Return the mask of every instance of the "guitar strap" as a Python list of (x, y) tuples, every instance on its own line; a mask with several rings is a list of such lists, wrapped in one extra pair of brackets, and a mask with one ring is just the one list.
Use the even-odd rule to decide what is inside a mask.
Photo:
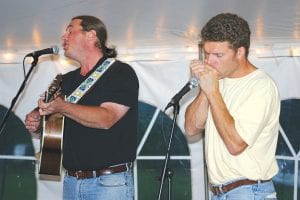
[(100, 79), (103, 74), (115, 61), (115, 59), (113, 58), (107, 58), (101, 65), (97, 67), (95, 71), (72, 92), (67, 98), (67, 100), (68, 102), (76, 104), (96, 82)]

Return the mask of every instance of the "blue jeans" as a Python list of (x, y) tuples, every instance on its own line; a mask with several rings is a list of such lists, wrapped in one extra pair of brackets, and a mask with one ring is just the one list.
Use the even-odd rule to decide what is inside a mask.
[(134, 200), (134, 194), (133, 173), (131, 168), (129, 171), (107, 175), (103, 175), (98, 177), (86, 179), (77, 179), (76, 177), (70, 176), (66, 174), (64, 178), (63, 189), (63, 199), (66, 200)]
[(250, 185), (246, 185), (238, 187), (226, 193), (218, 195), (212, 195), (212, 200), (276, 200), (276, 192), (272, 181), (268, 181), (268, 182), (261, 183)]

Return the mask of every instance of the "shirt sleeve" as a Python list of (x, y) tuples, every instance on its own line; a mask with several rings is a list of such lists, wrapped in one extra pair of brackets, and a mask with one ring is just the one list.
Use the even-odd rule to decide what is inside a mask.
[(103, 97), (101, 100), (102, 104), (104, 102), (113, 102), (127, 106), (131, 107), (137, 103), (139, 86), (138, 79), (135, 72), (134, 71), (128, 64), (122, 63), (117, 63), (121, 66), (119, 66), (112, 72), (111, 76), (107, 82), (106, 83), (106, 87), (104, 95), (103, 93)]
[(249, 90), (249, 94), (246, 100), (241, 103), (236, 116), (233, 116), (235, 120), (235, 125), (236, 129), (239, 134), (246, 142), (249, 146), (253, 145), (258, 137), (271, 122), (272, 120), (276, 120), (276, 116), (277, 116), (280, 109), (280, 101), (278, 93), (277, 88), (274, 82), (270, 80), (258, 80)]

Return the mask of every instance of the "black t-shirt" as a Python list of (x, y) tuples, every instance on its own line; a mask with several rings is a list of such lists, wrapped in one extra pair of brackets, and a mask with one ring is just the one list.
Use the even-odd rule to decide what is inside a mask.
[[(133, 69), (129, 65), (116, 60), (86, 94), (80, 100), (77, 104), (94, 106), (98, 106), (104, 102), (113, 102), (130, 107), (127, 113), (113, 126), (109, 129), (104, 129), (90, 128), (82, 125), (66, 117), (65, 120), (63, 142), (63, 165), (68, 170), (95, 170), (104, 168), (109, 166), (133, 161), (136, 157), (136, 146), (138, 111), (138, 92), (139, 86), (138, 79)], [(62, 89), (62, 93), (68, 96), (107, 58), (102, 57), (92, 71), (84, 77), (80, 75), (80, 69), (75, 70), (68, 73), (63, 76)]]

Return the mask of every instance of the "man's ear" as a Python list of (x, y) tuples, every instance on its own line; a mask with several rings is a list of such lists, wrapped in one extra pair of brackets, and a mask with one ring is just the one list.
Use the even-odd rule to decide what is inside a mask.
[(96, 38), (96, 31), (95, 30), (91, 30), (87, 32), (87, 38), (90, 40), (95, 40)]
[(243, 58), (246, 57), (246, 48), (244, 47), (239, 47), (237, 50), (237, 54), (239, 58)]

